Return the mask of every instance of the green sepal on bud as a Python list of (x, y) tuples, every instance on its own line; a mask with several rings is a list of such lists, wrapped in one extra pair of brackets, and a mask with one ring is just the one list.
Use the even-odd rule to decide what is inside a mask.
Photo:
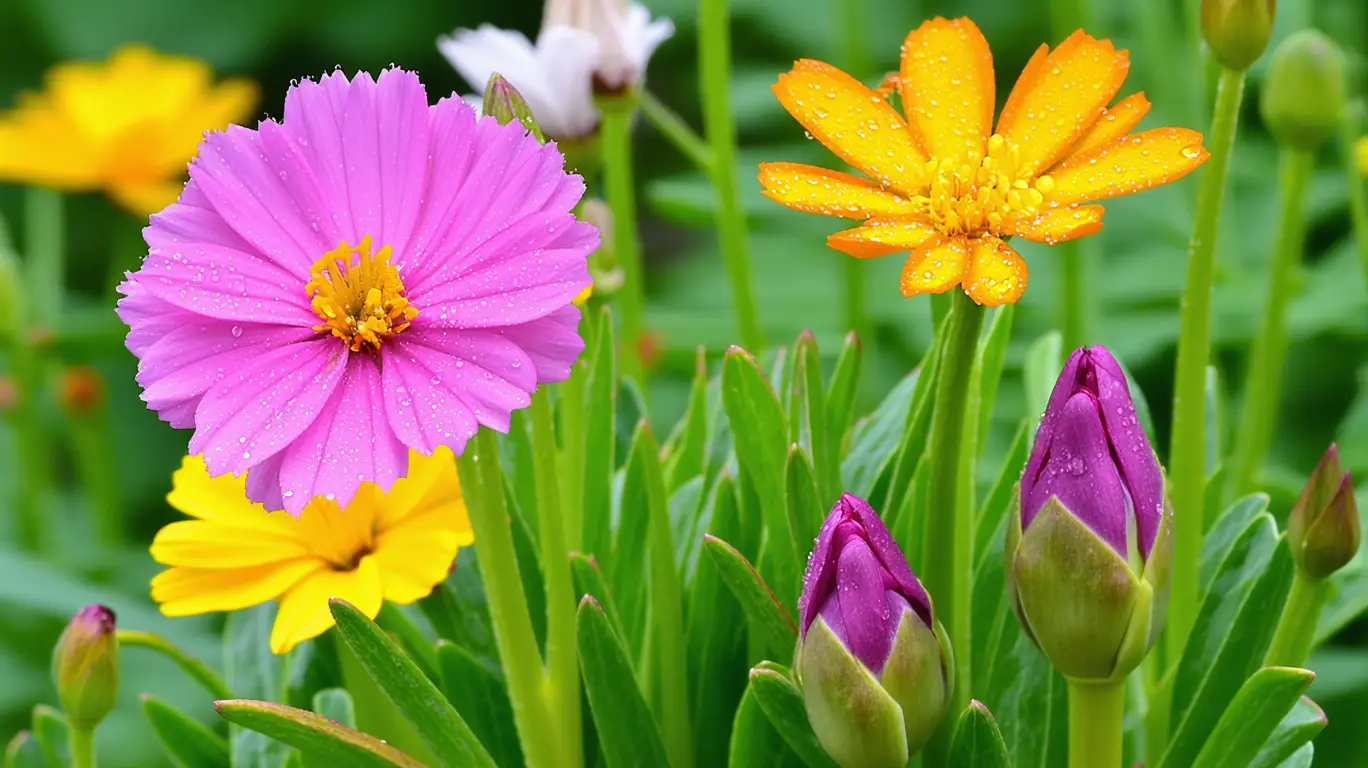
[(1216, 59), (1224, 66), (1238, 70), (1246, 70), (1261, 56), (1266, 48), (1272, 32), (1276, 10), (1276, 0), (1202, 0), (1200, 15), (1202, 33)]
[(1262, 93), (1261, 114), (1271, 133), (1281, 142), (1295, 149), (1314, 151), (1326, 140), (1335, 135), (1340, 123), (1344, 100), (1344, 55), (1335, 43), (1318, 31), (1306, 28), (1292, 34), (1275, 50)]
[(483, 114), (494, 117), (501, 124), (505, 125), (516, 120), (541, 143), (546, 143), (546, 137), (521, 94), (501, 75), (496, 72), (491, 75), (484, 92), (482, 110)]
[(1356, 554), (1360, 544), (1361, 528), (1350, 475), (1342, 467), (1336, 446), (1332, 444), (1313, 471), (1289, 514), (1286, 537), (1294, 562), (1302, 574), (1314, 581), (1326, 578), (1350, 562)]
[(90, 731), (105, 718), (114, 707), (118, 692), (119, 664), (114, 611), (102, 605), (89, 605), (77, 612), (61, 635), (54, 649), (52, 665), (53, 680), (70, 725), (76, 729)]

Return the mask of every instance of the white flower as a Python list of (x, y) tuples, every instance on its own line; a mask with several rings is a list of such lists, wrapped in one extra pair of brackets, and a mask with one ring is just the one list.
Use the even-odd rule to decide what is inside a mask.
[(482, 88), (492, 74), (498, 72), (522, 94), (546, 135), (560, 139), (581, 139), (593, 134), (600, 116), (593, 102), (595, 85), (607, 91), (625, 90), (642, 83), (649, 58), (659, 44), (673, 35), (674, 27), (668, 19), (652, 20), (645, 6), (620, 0), (547, 0), (541, 31), (535, 45), (521, 33), (484, 25), (475, 30), (461, 29), (438, 40), (438, 47), (454, 67), (474, 88)]

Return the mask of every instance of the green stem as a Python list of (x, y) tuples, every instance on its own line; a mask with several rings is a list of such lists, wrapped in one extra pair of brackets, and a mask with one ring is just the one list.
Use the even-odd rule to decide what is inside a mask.
[[(567, 551), (581, 551), (583, 539), (583, 482), (585, 458), (585, 393), (590, 364), (584, 359), (572, 366), (571, 377), (560, 384), (556, 404), (560, 419), (560, 431), (564, 444), (558, 458), (558, 468), (561, 474), (561, 506)], [(596, 322), (611, 322), (611, 316), (604, 311)], [(604, 354), (611, 354), (611, 350), (606, 350)], [(586, 338), (594, 338), (586, 333)]]
[(120, 495), (117, 478), (109, 458), (112, 453), (103, 406), (98, 404), (96, 412), (73, 414), (69, 420), (75, 462), (82, 486), (91, 502), (96, 531), (102, 544), (111, 549), (123, 543), (123, 534)]
[(1279, 618), (1274, 636), (1264, 662), (1264, 666), (1304, 667), (1312, 646), (1316, 628), (1322, 609), (1328, 597), (1329, 583), (1325, 580), (1312, 580), (1298, 570), (1295, 574), (1292, 586)]
[(563, 767), (578, 768), (583, 762), (581, 703), (576, 638), (576, 603), (562, 517), (557, 472), (557, 453), (552, 408), (547, 388), (543, 385), (533, 394), (531, 408), (533, 431), (532, 441), (542, 567), (547, 604), (547, 630), (546, 653), (551, 687), (552, 713), (557, 718), (562, 744)]
[(31, 297), (29, 305), (31, 322), (43, 325), (55, 331), (62, 314), (64, 275), (64, 222), (62, 194), (56, 190), (34, 187), (26, 189), (24, 201), (25, 207), (27, 270), (26, 289)]
[(21, 478), (17, 522), (17, 536), (21, 546), (31, 552), (43, 552), (49, 546), (47, 504), (53, 490), (53, 474), (48, 433), (42, 424), (41, 413), (37, 405), (42, 387), (43, 377), (37, 353), (22, 337), (25, 331), (22, 325), (8, 341), (8, 363), (18, 395), (18, 406), (9, 409), (8, 416), (17, 438)]
[(94, 747), (94, 730), (69, 727), (69, 740), (72, 763), (72, 768), (95, 768), (97, 764)]
[(544, 694), (547, 688), (547, 677), (533, 629), (526, 597), (520, 580), (494, 433), (482, 427), (458, 459), (461, 482), (475, 539), (475, 548), (515, 722), (528, 768), (549, 768), (563, 764), (560, 743)]
[(1356, 147), (1364, 121), (1365, 104), (1357, 101), (1346, 106), (1341, 127), (1341, 155), (1347, 179), (1349, 205), (1354, 235), (1360, 252), (1364, 279), (1368, 283), (1368, 196), (1365, 192), (1364, 184), (1368, 169), (1360, 169)]
[(1256, 475), (1266, 456), (1275, 426), (1287, 345), (1287, 318), (1293, 291), (1291, 287), (1301, 258), (1304, 234), (1303, 211), (1306, 194), (1315, 163), (1312, 152), (1284, 147), (1281, 154), (1281, 186), (1282, 200), (1263, 316), (1253, 346), (1245, 382), (1242, 412), (1226, 497), (1232, 499), (1255, 490)]
[(1061, 268), (1059, 325), (1065, 350), (1072, 350), (1084, 344), (1087, 336), (1086, 323), (1087, 282), (1085, 276), (1084, 254), (1078, 241), (1071, 241), (1059, 244), (1056, 248)]
[[(927, 516), (922, 564), (922, 582), (935, 601), (941, 623), (950, 628), (958, 681), (949, 712), (961, 712), (967, 702), (970, 676), (969, 598), (972, 536), (965, 535), (972, 502), (972, 457), (967, 468), (961, 456), (962, 447), (977, 423), (973, 409), (969, 407), (972, 372), (985, 311), (960, 290), (954, 290), (944, 338), (928, 447), (931, 464), (928, 507), (939, 513)], [(941, 728), (928, 750), (942, 761), (948, 753), (950, 728)]]
[(617, 303), (621, 310), (621, 338), (624, 374), (644, 384), (640, 342), (643, 329), (644, 293), (641, 253), (638, 239), (636, 207), (630, 140), (630, 130), (633, 102), (626, 98), (603, 101), (600, 129), (605, 197), (613, 216), (612, 238), (614, 256), (623, 272), (623, 285), (617, 296)]
[(116, 639), (122, 648), (137, 647), (148, 649), (164, 656), (173, 662), (184, 672), (207, 691), (215, 700), (223, 700), (235, 698), (219, 676), (201, 660), (192, 656), (162, 637), (149, 632), (137, 630), (117, 629)]
[(709, 172), (713, 163), (712, 148), (676, 113), (649, 91), (642, 89), (637, 93), (638, 103), (643, 115), (670, 143), (704, 172)]
[(730, 98), (731, 66), (728, 0), (700, 0), (698, 16), (699, 74), (706, 137), (713, 153), (712, 180), (717, 196), (715, 215), (723, 260), (730, 279), (742, 344), (754, 355), (763, 351), (765, 344), (759, 321), (751, 271), (745, 212), (741, 205), (736, 167), (736, 133)]
[(1245, 77), (1245, 72), (1223, 67), (1219, 82), (1208, 147), (1211, 154), (1203, 171), (1197, 202), (1194, 228), (1189, 245), (1187, 280), (1182, 300), (1180, 334), (1178, 342), (1171, 440), (1168, 465), (1174, 517), (1174, 562), (1165, 646), (1170, 664), (1180, 657), (1197, 612), (1198, 563), (1202, 546), (1204, 485), (1206, 477), (1205, 444), (1205, 382), (1210, 346), (1211, 309), (1216, 252), (1215, 247), (1229, 158), (1234, 144)]
[(1120, 768), (1122, 761), (1122, 741), (1125, 695), (1124, 682), (1092, 682), (1068, 680), (1069, 746), (1069, 768)]

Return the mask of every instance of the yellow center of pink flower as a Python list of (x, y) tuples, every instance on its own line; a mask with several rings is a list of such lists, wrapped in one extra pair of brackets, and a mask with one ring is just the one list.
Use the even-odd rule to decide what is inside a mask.
[(313, 328), (317, 331), (327, 331), (344, 342), (354, 352), (367, 346), (378, 351), (383, 339), (402, 332), (418, 314), (418, 310), (410, 305), (404, 295), (405, 288), (397, 268), (390, 263), (391, 248), (387, 245), (372, 253), (370, 236), (365, 236), (356, 247), (344, 242), (316, 261), (305, 289), (310, 298), (313, 310), (323, 322)]
[(989, 138), (987, 155), (981, 158), (970, 156), (966, 159), (931, 159), (922, 166), (922, 188), (908, 199), (915, 205), (922, 208), (925, 218), (942, 234), (949, 237), (976, 237), (998, 228), (1004, 220), (1017, 217), (1030, 219), (1044, 208), (1046, 198), (1055, 185), (1050, 175), (1033, 179), (1022, 173), (1017, 148), (999, 134)]

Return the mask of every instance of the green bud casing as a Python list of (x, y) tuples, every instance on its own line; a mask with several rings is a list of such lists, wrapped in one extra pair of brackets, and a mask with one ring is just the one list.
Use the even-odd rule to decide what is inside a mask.
[(1279, 141), (1292, 148), (1313, 152), (1338, 130), (1344, 99), (1344, 56), (1336, 44), (1320, 32), (1312, 29), (1304, 29), (1293, 33), (1275, 50), (1262, 93), (1261, 113), (1269, 129)]
[(1200, 13), (1201, 27), (1204, 37), (1217, 60), (1226, 67), (1238, 70), (1248, 69), (1264, 52), (1272, 32), (1276, 9), (1276, 0), (1203, 0)]
[(91, 730), (113, 709), (118, 691), (119, 666), (114, 611), (100, 605), (88, 605), (75, 615), (60, 637), (54, 650), (52, 665), (53, 680), (69, 722), (76, 729)]
[(1336, 446), (1332, 444), (1313, 471), (1289, 514), (1286, 538), (1293, 558), (1298, 568), (1306, 577), (1317, 581), (1325, 578), (1346, 565), (1356, 554), (1360, 545), (1361, 529), (1351, 478), (1341, 465)]
[(483, 114), (495, 117), (498, 122), (505, 125), (515, 120), (519, 121), (529, 133), (536, 137), (539, 142), (545, 143), (546, 139), (529, 106), (519, 92), (504, 78), (496, 72), (489, 77), (483, 96)]

